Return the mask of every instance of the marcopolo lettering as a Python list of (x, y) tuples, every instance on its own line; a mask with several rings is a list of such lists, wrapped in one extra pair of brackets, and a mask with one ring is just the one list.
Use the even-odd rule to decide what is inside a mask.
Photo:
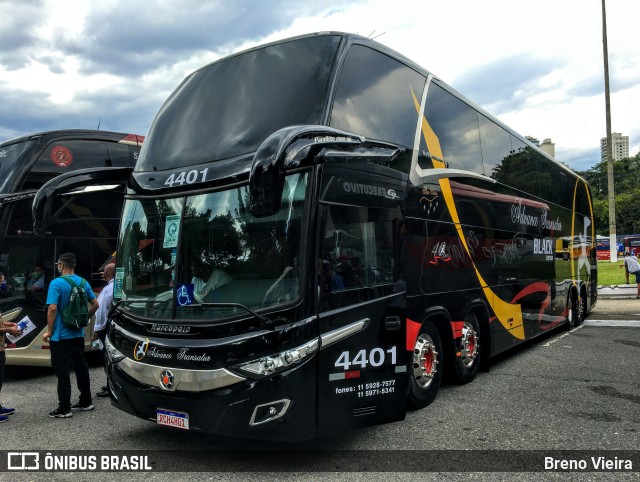
[(151, 325), (150, 331), (156, 333), (184, 334), (189, 334), (191, 331), (191, 326), (175, 325), (157, 324), (155, 323)]
[(356, 183), (345, 181), (343, 184), (343, 188), (345, 192), (357, 194), (363, 194), (365, 195), (383, 197), (389, 199), (396, 199), (398, 196), (394, 189), (388, 189), (383, 186), (379, 186), (367, 184)]

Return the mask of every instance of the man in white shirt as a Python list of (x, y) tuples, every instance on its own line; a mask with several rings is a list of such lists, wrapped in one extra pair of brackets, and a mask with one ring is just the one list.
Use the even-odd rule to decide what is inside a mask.
[(198, 262), (194, 260), (192, 264), (192, 270), (193, 274), (192, 283), (194, 287), (194, 293), (201, 298), (203, 298), (210, 292), (232, 281), (232, 279), (225, 271)]
[[(92, 342), (99, 339), (102, 345), (103, 358), (105, 355), (104, 343), (107, 332), (107, 316), (111, 308), (113, 296), (115, 269), (115, 264), (112, 263), (105, 266), (103, 277), (107, 284), (98, 295), (98, 299), (99, 307), (95, 315), (95, 319), (94, 332), (92, 338)], [(107, 397), (109, 394), (107, 385), (101, 387), (101, 391), (95, 394), (99, 397)]]
[(631, 275), (635, 275), (635, 279), (637, 284), (637, 292), (636, 299), (640, 299), (640, 264), (635, 256), (631, 255), (630, 251), (625, 251), (624, 256), (624, 264), (620, 267), (624, 266), (627, 273)]

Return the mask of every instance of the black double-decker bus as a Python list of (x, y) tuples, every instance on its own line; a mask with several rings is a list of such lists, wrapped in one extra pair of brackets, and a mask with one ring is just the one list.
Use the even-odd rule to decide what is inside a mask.
[(153, 122), (133, 173), (128, 179), (119, 239), (112, 323), (107, 338), (109, 386), (112, 404), (128, 413), (164, 425), (231, 436), (281, 440), (300, 440), (350, 428), (404, 419), (407, 403), (421, 408), (433, 401), (445, 373), (460, 384), (472, 381), (484, 360), (562, 324), (576, 326), (596, 302), (596, 257), (592, 207), (587, 183), (410, 60), (367, 38), (343, 33), (323, 33), (298, 37), (255, 48), (217, 61), (189, 75), (167, 100)]
[[(70, 250), (78, 256), (77, 272), (91, 283), (97, 291), (102, 285), (99, 275), (91, 277), (115, 251), (124, 191), (121, 185), (113, 184), (62, 192), (60, 196), (49, 200), (48, 228), (38, 236), (34, 232), (32, 217), (32, 204), (36, 192), (52, 179), (60, 175), (95, 168), (131, 171), (138, 157), (143, 138), (135, 135), (103, 131), (83, 130), (56, 130), (20, 137), (0, 144), (0, 271), (4, 277), (4, 283), (0, 283), (0, 311), (4, 320), (19, 323), (24, 333), (18, 337), (7, 336), (6, 364), (33, 365), (50, 365), (49, 343), (42, 341), (42, 333), (46, 328), (46, 296), (48, 285), (55, 275), (55, 264), (59, 254)], [(86, 345), (89, 346), (90, 330), (86, 329)]]

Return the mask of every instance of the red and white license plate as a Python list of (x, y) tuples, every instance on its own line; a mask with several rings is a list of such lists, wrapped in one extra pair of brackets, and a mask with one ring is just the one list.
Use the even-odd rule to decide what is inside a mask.
[(156, 411), (156, 420), (158, 424), (168, 426), (174, 427), (186, 430), (189, 430), (189, 414), (185, 412), (181, 412), (177, 411), (158, 408)]

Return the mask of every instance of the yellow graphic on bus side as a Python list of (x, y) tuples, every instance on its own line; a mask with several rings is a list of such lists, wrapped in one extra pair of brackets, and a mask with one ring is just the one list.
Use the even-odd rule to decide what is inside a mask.
[[(446, 205), (456, 229), (458, 236), (468, 255), (485, 296), (495, 315), (504, 328), (516, 338), (521, 340), (525, 339), (521, 305), (509, 303), (499, 298), (487, 284), (477, 268), (463, 232), (451, 190), (449, 179), (445, 178), (438, 181), (440, 185)], [(444, 159), (439, 140), (437, 136), (429, 124), (424, 114), (421, 121), (421, 128), (434, 168), (446, 168), (445, 163), (434, 158)], [(411, 90), (417, 113), (421, 110), (412, 88)]]

